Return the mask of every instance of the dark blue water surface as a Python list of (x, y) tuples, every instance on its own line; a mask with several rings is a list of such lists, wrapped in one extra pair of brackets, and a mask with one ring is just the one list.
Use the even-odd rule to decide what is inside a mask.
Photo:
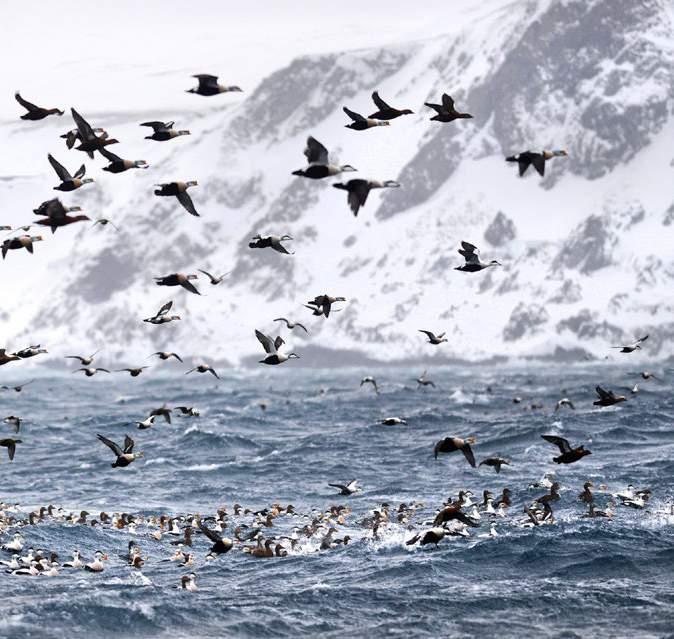
[[(199, 592), (189, 593), (176, 588), (186, 570), (164, 561), (175, 551), (168, 537), (156, 542), (142, 524), (134, 536), (123, 530), (47, 521), (22, 528), (26, 545), (56, 551), (64, 561), (76, 547), (89, 559), (97, 548), (110, 554), (103, 574), (63, 570), (58, 577), (22, 577), (1, 573), (0, 637), (100, 637), (341, 636), (662, 637), (674, 634), (674, 516), (667, 515), (674, 496), (674, 388), (665, 369), (660, 380), (641, 381), (636, 370), (609, 367), (447, 368), (428, 371), (438, 388), (417, 391), (414, 371), (401, 368), (320, 370), (293, 369), (292, 363), (254, 373), (224, 372), (220, 383), (209, 375), (184, 376), (179, 368), (167, 367), (161, 378), (156, 367), (136, 379), (115, 375), (87, 379), (42, 373), (20, 393), (0, 392), (0, 414), (25, 418), (14, 462), (0, 448), (1, 500), (29, 511), (51, 503), (72, 511), (117, 512), (213, 515), (218, 507), (236, 502), (255, 511), (278, 501), (312, 517), (334, 504), (347, 503), (354, 509), (336, 536), (351, 535), (350, 545), (319, 552), (319, 540), (308, 540), (286, 558), (256, 559), (236, 548), (214, 561), (204, 561), (210, 544), (199, 534), (194, 543)], [(395, 522), (381, 528), (379, 541), (358, 522), (381, 503), (424, 502), (410, 524), (419, 531), (448, 497), (468, 488), (478, 497), (485, 488), (497, 494), (507, 485), (515, 497), (507, 517), (497, 521), (498, 538), (489, 538), (487, 520), (467, 538), (446, 538), (438, 548), (405, 546), (414, 532)], [(584, 519), (577, 496), (588, 478), (616, 492), (630, 484), (654, 491), (648, 508), (640, 511), (616, 505), (613, 521)], [(532, 529), (520, 527), (523, 506), (546, 491), (527, 487), (552, 471), (563, 487), (554, 525)], [(459, 452), (433, 460), (433, 443), (446, 435), (476, 436), (475, 457), (501, 455), (513, 461), (500, 475), (485, 467), (472, 470)], [(130, 433), (146, 456), (125, 469), (111, 469), (112, 453), (95, 438), (98, 432), (120, 442)], [(132, 423), (164, 403), (199, 407), (201, 418), (177, 418), (141, 432)], [(557, 450), (539, 437), (549, 432), (590, 447), (592, 455), (562, 468), (551, 462)], [(630, 401), (606, 410), (592, 407), (596, 383), (627, 393)], [(148, 560), (139, 574), (118, 557), (135, 538)], [(282, 515), (263, 535), (282, 537), (311, 519)], [(360, 480), (364, 492), (348, 498), (336, 495), (328, 481)], [(380, 396), (358, 382), (364, 374), (375, 374), (381, 386)], [(10, 364), (2, 369), (0, 383), (25, 381)], [(408, 425), (382, 427), (377, 421), (390, 414), (407, 418)], [(554, 412), (555, 401), (570, 396), (577, 409)], [(253, 522), (252, 515), (229, 518), (231, 526)], [(3, 542), (12, 538), (11, 528), (2, 534)], [(628, 389), (640, 381), (638, 395)], [(609, 496), (596, 493), (602, 506)], [(12, 428), (0, 423), (6, 437)]]

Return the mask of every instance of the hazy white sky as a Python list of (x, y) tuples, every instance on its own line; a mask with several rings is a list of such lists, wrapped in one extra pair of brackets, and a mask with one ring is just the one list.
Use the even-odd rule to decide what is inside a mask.
[(266, 75), (300, 54), (343, 50), (425, 38), (451, 31), (458, 12), (479, 11), (479, 0), (423, 0), (421, 11), (407, 2), (376, 0), (303, 1), (281, 0), (258, 0), (254, 2), (165, 0), (144, 2), (121, 0), (87, 3), (69, 1), (29, 4), (12, 0), (2, 1), (4, 27), (0, 47), (3, 63), (0, 121), (14, 120), (21, 112), (12, 95), (17, 88), (28, 99), (42, 106), (77, 107), (84, 111), (117, 110), (191, 109), (195, 97), (182, 92), (192, 85), (190, 74), (204, 72), (220, 75), (224, 83), (236, 83), (249, 92)]

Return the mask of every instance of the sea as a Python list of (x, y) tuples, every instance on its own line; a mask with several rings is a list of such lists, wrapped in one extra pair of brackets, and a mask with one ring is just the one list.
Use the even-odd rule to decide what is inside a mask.
[[(0, 390), (0, 419), (13, 414), (23, 419), (18, 436), (1, 421), (2, 437), (20, 438), (13, 462), (0, 447), (0, 499), (15, 522), (48, 504), (98, 521), (101, 512), (180, 517), (183, 528), (200, 516), (211, 526), (217, 509), (228, 509), (226, 535), (257, 528), (289, 549), (286, 557), (257, 558), (241, 550), (254, 542), (237, 542), (229, 553), (207, 561), (210, 543), (201, 533), (193, 536), (194, 566), (184, 569), (172, 562), (176, 537), (152, 538), (153, 528), (139, 522), (135, 531), (47, 518), (33, 525), (9, 526), (0, 537), (4, 544), (20, 529), (25, 547), (58, 553), (60, 563), (70, 559), (75, 548), (89, 561), (98, 549), (108, 556), (103, 573), (61, 568), (59, 576), (23, 576), (0, 570), (0, 637), (172, 637), (535, 637), (673, 637), (674, 626), (674, 368), (654, 368), (656, 379), (643, 380), (640, 366), (619, 364), (430, 367), (426, 375), (436, 386), (418, 387), (419, 370), (402, 366), (307, 369), (289, 363), (247, 371), (222, 369), (220, 381), (209, 374), (185, 376), (178, 364), (157, 366), (134, 378), (117, 373), (90, 378), (39, 370), (21, 392)], [(505, 486), (512, 490), (512, 504), (503, 518), (484, 515), (468, 537), (446, 537), (436, 546), (405, 543), (417, 533), (428, 530), (438, 509), (461, 490), (469, 490), (479, 502), (485, 489), (498, 496)], [(536, 486), (546, 474), (562, 485), (552, 524), (526, 528), (524, 508), (548, 489)], [(488, 466), (471, 467), (460, 452), (433, 457), (434, 443), (447, 436), (476, 437), (472, 448), (477, 461), (497, 455), (511, 462), (498, 474)], [(120, 443), (128, 433), (144, 456), (125, 468), (112, 468), (113, 453), (96, 438), (98, 433)], [(556, 434), (593, 452), (571, 466), (554, 464), (557, 449), (540, 436)], [(197, 407), (199, 417), (158, 418), (150, 429), (140, 431), (134, 424), (162, 405)], [(597, 509), (613, 509), (612, 518), (587, 518), (578, 496), (587, 480), (593, 482)], [(597, 384), (628, 397), (626, 402), (605, 409), (593, 406)], [(625, 507), (616, 495), (629, 487), (652, 491), (644, 508)], [(271, 527), (256, 524), (257, 514), (275, 503), (294, 506), (296, 514), (276, 516)], [(331, 506), (346, 506), (343, 524), (333, 518), (309, 538), (301, 528), (323, 520)], [(32, 377), (11, 364), (0, 369), (0, 384), (18, 384)], [(145, 562), (141, 569), (130, 568), (124, 558), (130, 540), (139, 546)], [(320, 550), (322, 536), (333, 524), (338, 539), (348, 536), (351, 542)], [(346, 497), (328, 485), (356, 479), (363, 490)], [(390, 513), (375, 535), (368, 523), (375, 511)], [(195, 573), (197, 592), (180, 589), (181, 575)], [(399, 504), (416, 505), (408, 520), (398, 521)], [(366, 374), (375, 376), (380, 392), (360, 381)], [(570, 398), (576, 409), (554, 407), (561, 397)], [(381, 425), (382, 418), (401, 417), (407, 424)], [(234, 517), (235, 502), (243, 509)]]

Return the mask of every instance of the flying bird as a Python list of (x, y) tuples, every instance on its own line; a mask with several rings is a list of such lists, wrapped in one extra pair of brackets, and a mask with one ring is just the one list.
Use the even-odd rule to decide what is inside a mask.
[(94, 159), (94, 151), (99, 151), (105, 146), (118, 143), (118, 139), (109, 138), (107, 134), (97, 136), (94, 130), (86, 120), (73, 108), (71, 108), (71, 113), (77, 127), (81, 143), (76, 149), (87, 153), (90, 158)]
[(457, 451), (461, 451), (470, 465), (474, 468), (476, 467), (475, 459), (471, 448), (471, 444), (474, 444), (476, 440), (474, 437), (469, 437), (464, 439), (453, 437), (446, 437), (435, 444), (434, 449), (434, 456), (436, 460), (439, 453), (451, 453)]
[(42, 236), (37, 236), (23, 235), (23, 236), (11, 238), (3, 241), (2, 245), (0, 245), (3, 260), (5, 259), (6, 255), (9, 250), (18, 250), (24, 248), (30, 253), (33, 254), (33, 245), (35, 242), (44, 240)]
[(220, 536), (217, 531), (207, 528), (199, 518), (198, 521), (199, 530), (213, 543), (208, 553), (207, 557), (214, 557), (218, 555), (225, 554), (231, 550), (233, 546), (233, 541), (228, 538)]
[(306, 168), (294, 171), (292, 174), (298, 176), (313, 179), (321, 179), (327, 177), (335, 176), (343, 172), (352, 172), (358, 170), (348, 164), (342, 165), (334, 164), (329, 162), (328, 151), (326, 147), (313, 137), (309, 136), (304, 150), (304, 154), (309, 164)]
[(573, 463), (581, 459), (585, 456), (591, 454), (591, 451), (585, 449), (583, 445), (573, 448), (572, 449), (567, 439), (561, 437), (550, 435), (543, 435), (540, 437), (559, 448), (561, 454), (558, 456), (553, 458), (553, 461), (558, 464), (568, 464)]
[(520, 178), (525, 174), (529, 167), (533, 165), (535, 169), (541, 177), (545, 175), (545, 166), (546, 162), (554, 157), (563, 157), (568, 156), (567, 150), (555, 150), (549, 151), (545, 150), (540, 153), (529, 151), (530, 150), (511, 156), (505, 158), (507, 162), (514, 162), (518, 164)]
[(256, 329), (254, 333), (266, 352), (266, 357), (258, 362), (269, 365), (276, 365), (281, 364), (290, 359), (299, 358), (299, 356), (293, 352), (287, 354), (279, 349), (284, 345), (284, 341), (279, 335), (273, 340), (262, 332)]
[(177, 354), (173, 352), (159, 351), (152, 354), (151, 356), (158, 356), (162, 360), (167, 360), (172, 357), (176, 359), (182, 363), (183, 359)]
[(156, 284), (160, 286), (181, 286), (190, 292), (198, 295), (202, 295), (191, 282), (190, 280), (195, 280), (199, 277), (195, 274), (189, 274), (176, 273), (161, 277), (155, 277)]
[(360, 383), (360, 387), (361, 387), (365, 384), (371, 384), (375, 390), (376, 394), (379, 394), (379, 391), (378, 386), (376, 380), (373, 376), (366, 376), (361, 379)]
[(610, 348), (615, 348), (620, 349), (620, 353), (631, 353), (636, 350), (640, 350), (642, 343), (648, 339), (649, 335), (645, 335), (645, 336), (636, 340), (632, 343), (628, 345), (617, 346), (613, 346)]
[(344, 484), (332, 483), (328, 483), (328, 486), (336, 488), (340, 490), (341, 495), (349, 496), (357, 492), (362, 491), (358, 484), (357, 480), (351, 480)]
[(370, 190), (380, 188), (397, 188), (401, 186), (399, 182), (392, 180), (381, 181), (360, 179), (352, 179), (345, 183), (336, 183), (332, 185), (335, 188), (347, 191), (347, 201), (351, 210), (356, 217), (360, 209), (366, 203)]
[(11, 438), (0, 439), (0, 447), (4, 447), (7, 448), (8, 455), (10, 462), (14, 459), (16, 448), (16, 444), (22, 443), (22, 440)]
[(427, 103), (423, 103), (428, 107), (436, 111), (436, 115), (430, 118), (431, 121), (436, 121), (446, 123), (451, 122), (457, 119), (470, 119), (474, 118), (471, 114), (458, 112), (455, 107), (453, 98), (444, 92), (441, 99), (443, 104)]
[(143, 321), (151, 324), (158, 325), (171, 322), (172, 321), (176, 321), (182, 318), (178, 315), (168, 315), (169, 310), (172, 308), (173, 301), (169, 301), (162, 306), (157, 312), (154, 316), (147, 318), (143, 319)]
[(137, 377), (141, 374), (143, 370), (149, 368), (149, 366), (141, 366), (143, 367), (118, 369), (114, 372), (127, 372), (129, 373), (131, 377)]
[(604, 389), (598, 385), (595, 390), (599, 398), (592, 403), (595, 405), (605, 407), (614, 405), (623, 401), (627, 401), (627, 397), (620, 395), (616, 396), (614, 392), (610, 390), (608, 391)]
[(463, 256), (466, 263), (453, 269), (464, 272), (477, 272), (493, 266), (501, 265), (498, 261), (493, 260), (488, 263), (481, 262), (477, 252), (479, 252), (476, 246), (466, 241), (461, 241), (462, 248), (457, 251)]
[(173, 182), (154, 185), (160, 187), (153, 192), (157, 196), (175, 196), (183, 207), (189, 213), (194, 216), (199, 216), (199, 214), (196, 210), (190, 196), (187, 192), (187, 189), (198, 184), (196, 180), (181, 182)]
[(251, 242), (249, 242), (248, 246), (253, 249), (258, 248), (272, 248), (276, 251), (285, 254), (295, 254), (287, 250), (281, 243), (287, 240), (293, 240), (293, 237), (289, 235), (276, 236), (274, 235), (262, 237), (262, 236), (258, 234), (253, 237)]
[(132, 463), (135, 460), (144, 456), (144, 452), (133, 452), (134, 444), (134, 440), (127, 435), (125, 436), (123, 449), (114, 442), (107, 438), (97, 433), (97, 438), (103, 443), (111, 449), (116, 456), (116, 460), (112, 465), (113, 468), (121, 467), (125, 467)]
[(81, 166), (73, 176), (50, 154), (48, 154), (48, 160), (62, 183), (52, 189), (64, 192), (76, 190), (85, 184), (94, 182), (94, 178), (84, 178), (86, 168), (83, 163)]
[(15, 94), (15, 98), (20, 105), (24, 107), (27, 111), (24, 115), (20, 116), (22, 120), (30, 120), (35, 121), (43, 119), (48, 116), (55, 114), (60, 116), (64, 115), (64, 111), (56, 108), (52, 108), (48, 109), (37, 106), (21, 97), (20, 93), (17, 91)]
[(315, 296), (314, 300), (307, 301), (307, 305), (313, 306), (319, 308), (322, 312), (317, 315), (323, 315), (328, 318), (332, 309), (332, 305), (337, 302), (347, 302), (346, 298), (339, 296), (331, 296), (326, 294)]
[(402, 110), (392, 107), (383, 100), (379, 95), (378, 91), (374, 91), (372, 94), (372, 99), (378, 109), (379, 110), (369, 116), (370, 119), (385, 120), (391, 120), (406, 114), (413, 114), (413, 111), (409, 109), (402, 109)]
[(195, 371), (199, 373), (204, 373), (209, 372), (213, 375), (218, 379), (220, 378), (215, 370), (209, 365), (204, 364), (200, 364), (186, 372), (185, 374), (189, 374)]
[(565, 406), (573, 410), (575, 410), (575, 406), (574, 405), (570, 399), (565, 397), (557, 401), (555, 408), (555, 412), (560, 411), (558, 410), (564, 406)]
[(149, 167), (148, 163), (144, 160), (126, 160), (104, 148), (100, 148), (99, 152), (111, 163), (102, 169), (103, 170), (114, 174), (121, 173), (130, 169), (148, 169)]
[(198, 79), (198, 87), (185, 90), (187, 92), (204, 96), (212, 96), (224, 93), (233, 92), (242, 92), (241, 88), (235, 85), (227, 86), (220, 85), (218, 82), (218, 76), (206, 74), (196, 74), (191, 77)]
[(430, 331), (421, 329), (417, 329), (421, 332), (428, 336), (428, 342), (434, 345), (438, 345), (444, 342), (448, 342), (448, 338), (444, 337), (446, 333), (444, 332), (437, 335)]
[(297, 327), (303, 330), (307, 333), (309, 332), (304, 325), (298, 322), (293, 322), (284, 317), (280, 317), (273, 320), (274, 321), (280, 321), (284, 322), (288, 330), (292, 330)]
[(502, 465), (510, 465), (510, 462), (501, 458), (495, 457), (491, 458), (487, 458), (481, 461), (479, 465), (480, 466), (484, 465), (489, 466), (494, 468), (497, 474), (500, 473)]
[(92, 368), (87, 367), (74, 370), (73, 373), (80, 372), (84, 372), (87, 377), (93, 377), (96, 373), (101, 372), (110, 373), (109, 369), (101, 368)]
[(225, 273), (219, 276), (215, 276), (208, 272), (202, 269), (196, 269), (205, 275), (209, 278), (211, 285), (216, 285), (220, 284), (229, 273)]
[(87, 357), (80, 356), (76, 355), (70, 356), (65, 356), (66, 359), (70, 358), (79, 360), (83, 366), (89, 366), (93, 361), (96, 354), (98, 354), (99, 350), (98, 350), (91, 355)]
[(151, 122), (140, 123), (140, 126), (151, 127), (153, 130), (153, 134), (149, 136), (145, 136), (145, 139), (150, 139), (156, 141), (167, 141), (180, 136), (190, 135), (190, 130), (176, 130), (173, 128), (174, 122), (149, 121)]
[(391, 123), (385, 120), (383, 121), (371, 118), (366, 118), (359, 114), (343, 106), (344, 113), (352, 120), (351, 124), (345, 125), (345, 128), (349, 128), (356, 131), (361, 131), (380, 126), (387, 126)]

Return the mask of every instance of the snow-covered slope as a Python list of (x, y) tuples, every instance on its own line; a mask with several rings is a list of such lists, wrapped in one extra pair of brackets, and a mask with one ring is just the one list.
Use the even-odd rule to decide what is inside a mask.
[[(456, 21), (450, 35), (386, 48), (302, 57), (269, 76), (246, 98), (214, 112), (173, 115), (194, 134), (162, 145), (143, 140), (136, 123), (148, 114), (84, 114), (125, 142), (112, 149), (127, 158), (148, 160), (152, 169), (117, 175), (101, 173), (102, 158), (86, 164), (97, 182), (61, 199), (82, 205), (88, 215), (110, 217), (123, 230), (66, 228), (36, 246), (35, 255), (11, 251), (3, 265), (1, 328), (8, 348), (41, 341), (55, 350), (94, 350), (105, 342), (108, 355), (136, 362), (158, 348), (233, 363), (260, 352), (252, 328), (274, 331), (272, 319), (282, 315), (306, 321), (311, 335), (289, 334), (286, 341), (310, 363), (338, 361), (322, 349), (353, 351), (375, 359), (529, 357), (605, 356), (608, 344), (650, 333), (644, 351), (659, 358), (674, 355), (674, 226), (672, 89), (674, 82), (674, 32), (671, 6), (656, 0), (582, 0), (511, 2), (494, 0)], [(66, 117), (39, 124), (13, 126), (9, 140), (19, 159), (30, 154), (39, 176), (3, 179), (3, 208), (8, 223), (28, 222), (33, 207), (48, 197), (55, 178), (43, 156), (48, 149), (70, 169), (80, 165), (83, 154), (66, 151), (54, 134), (69, 127)], [(323, 141), (335, 158), (359, 168), (356, 176), (400, 180), (403, 188), (373, 193), (356, 219), (347, 208), (345, 195), (329, 184), (293, 177), (290, 172), (304, 165), (302, 150), (308, 133)], [(347, 131), (342, 105), (369, 114), (374, 88), (392, 104), (416, 111), (383, 127), (363, 132)], [(524, 149), (567, 148), (570, 157), (553, 159), (543, 180), (533, 173), (520, 180), (502, 157)], [(198, 269), (231, 273), (219, 288), (199, 280), (202, 297), (153, 285), (153, 276)], [(152, 184), (175, 179), (198, 179), (191, 193), (202, 218), (191, 217), (174, 201), (152, 196)], [(423, 101), (436, 101), (445, 90), (476, 118), (443, 125), (431, 122)], [(504, 266), (472, 275), (452, 270), (462, 262), (456, 251), (461, 238), (480, 245), (484, 259), (498, 259)], [(302, 303), (323, 292), (348, 297), (347, 305), (327, 320), (311, 318)], [(292, 234), (294, 256), (248, 249), (247, 242), (256, 233)], [(155, 328), (139, 321), (171, 298), (184, 320)], [(451, 342), (436, 348), (425, 344), (418, 328), (447, 332)]]

